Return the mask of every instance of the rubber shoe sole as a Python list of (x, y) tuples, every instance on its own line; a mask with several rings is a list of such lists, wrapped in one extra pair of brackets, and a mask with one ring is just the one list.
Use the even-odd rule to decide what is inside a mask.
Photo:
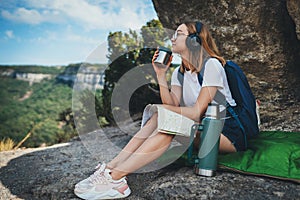
[(103, 193), (99, 193), (95, 191), (90, 191), (86, 193), (80, 193), (76, 191), (76, 188), (74, 191), (75, 195), (79, 197), (86, 200), (94, 200), (111, 199), (115, 199), (128, 197), (131, 193), (131, 191), (129, 187), (123, 192), (123, 194), (117, 190), (113, 189), (111, 189), (108, 191)]

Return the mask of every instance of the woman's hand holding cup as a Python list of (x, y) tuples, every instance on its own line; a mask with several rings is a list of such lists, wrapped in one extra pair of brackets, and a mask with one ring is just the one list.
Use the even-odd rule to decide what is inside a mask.
[(158, 47), (154, 54), (152, 60), (152, 64), (155, 71), (157, 75), (158, 76), (167, 74), (166, 73), (166, 72), (171, 64), (173, 56), (172, 57), (172, 52), (166, 48), (162, 47), (159, 48)]

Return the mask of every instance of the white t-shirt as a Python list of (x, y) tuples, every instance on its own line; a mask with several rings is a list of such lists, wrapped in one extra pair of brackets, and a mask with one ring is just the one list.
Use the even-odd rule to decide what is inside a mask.
[[(201, 87), (198, 80), (198, 76), (197, 72), (185, 71), (183, 81), (183, 99), (185, 106), (191, 107), (195, 104), (198, 97), (200, 93), (202, 87), (209, 86), (216, 86), (221, 93), (225, 96), (227, 102), (232, 106), (237, 106), (230, 92), (225, 72), (224, 68), (219, 61), (215, 58), (210, 58), (206, 63), (203, 76), (203, 82)], [(172, 75), (171, 81), (171, 85), (181, 86), (181, 85), (178, 79), (178, 66), (174, 71)]]

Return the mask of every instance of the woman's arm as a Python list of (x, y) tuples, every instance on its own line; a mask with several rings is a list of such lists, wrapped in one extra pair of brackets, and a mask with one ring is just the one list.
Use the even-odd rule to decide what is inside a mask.
[(182, 90), (180, 86), (171, 86), (171, 92), (169, 89), (167, 83), (166, 77), (159, 77), (159, 76), (157, 77), (158, 81), (160, 90), (161, 101), (162, 99), (163, 104), (165, 104), (175, 106), (179, 106), (181, 97)]
[(158, 82), (160, 90), (160, 94), (163, 105), (164, 104), (176, 106), (179, 106), (180, 102), (181, 94), (181, 87), (177, 86), (172, 86), (171, 91), (169, 89), (166, 76), (166, 73), (171, 63), (173, 57), (171, 55), (171, 57), (168, 63), (165, 68), (159, 67), (154, 62), (158, 55), (158, 50), (157, 50), (154, 55), (152, 60), (152, 64), (155, 72), (156, 72)]
[(164, 105), (164, 107), (174, 112), (178, 113), (187, 117), (195, 121), (199, 121), (200, 119), (204, 114), (207, 108), (209, 103), (211, 103), (217, 91), (217, 87), (211, 86), (207, 86), (202, 88), (195, 104), (193, 107), (179, 107), (168, 105)]

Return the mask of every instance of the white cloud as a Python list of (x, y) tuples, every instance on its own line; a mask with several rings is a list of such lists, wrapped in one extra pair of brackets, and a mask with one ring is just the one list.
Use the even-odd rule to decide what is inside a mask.
[(23, 23), (35, 25), (45, 22), (54, 22), (52, 23), (62, 22), (63, 20), (63, 18), (55, 11), (49, 12), (51, 11), (45, 10), (40, 12), (40, 11), (33, 9), (22, 8), (18, 8), (13, 12), (12, 13), (6, 10), (3, 10), (1, 13), (2, 17), (3, 17), (9, 20), (18, 22)]
[(66, 41), (74, 42), (78, 42), (86, 44), (91, 44), (95, 45), (101, 41), (98, 40), (90, 37), (80, 36), (82, 35), (70, 34), (68, 36), (67, 34)]
[(74, 23), (82, 27), (87, 30), (96, 29), (106, 30), (107, 29), (138, 29), (148, 21), (152, 16), (156, 17), (155, 13), (150, 11), (145, 7), (145, 3), (143, 1), (119, 0), (92, 1), (82, 0), (46, 0), (42, 1), (38, 0), (28, 0), (26, 7), (18, 8), (11, 12), (4, 10), (2, 12), (2, 16), (7, 19), (14, 21), (31, 24), (40, 24), (45, 22), (58, 23)]
[(15, 37), (13, 31), (12, 30), (8, 30), (5, 32), (6, 36), (10, 39), (13, 39)]
[(93, 37), (89, 36), (81, 35), (75, 33), (71, 30), (68, 30), (64, 32), (58, 32), (50, 31), (46, 30), (43, 35), (29, 40), (32, 43), (37, 43), (45, 45), (49, 45), (58, 43), (62, 44), (63, 43), (72, 43), (81, 44), (82, 46), (87, 45), (94, 45), (94, 46), (100, 43), (101, 42), (99, 38), (97, 39)]
[(19, 8), (13, 13), (11, 13), (5, 10), (2, 11), (2, 16), (7, 19), (14, 21), (22, 22), (32, 24), (39, 24), (41, 21), (41, 16), (39, 12), (35, 10), (28, 10), (24, 8)]
[[(151, 0), (41, 0), (0, 0), (0, 16), (1, 20), (6, 19), (8, 22), (3, 23), (1, 29), (7, 44), (11, 44), (12, 40), (7, 41), (12, 38), (18, 42), (18, 46), (8, 45), (7, 48), (10, 49), (14, 56), (10, 62), (43, 64), (52, 63), (67, 63), (87, 60), (91, 62), (106, 62), (107, 46), (106, 40), (109, 31), (128, 31), (129, 28), (134, 30), (138, 29), (148, 21), (157, 17), (151, 5)], [(24, 24), (31, 24), (30, 28), (25, 28)], [(10, 54), (6, 53), (5, 57), (9, 58)]]

